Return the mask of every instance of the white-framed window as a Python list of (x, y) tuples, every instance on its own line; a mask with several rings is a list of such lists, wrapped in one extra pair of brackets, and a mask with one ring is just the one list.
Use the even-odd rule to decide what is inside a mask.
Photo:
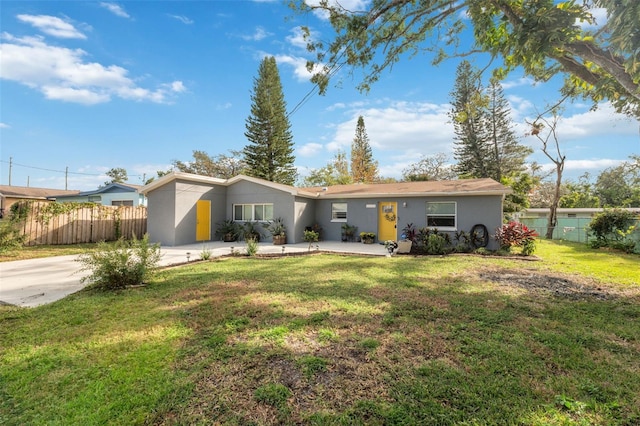
[(133, 206), (133, 200), (112, 200), (111, 205), (114, 206)]
[(347, 203), (343, 202), (332, 203), (331, 216), (331, 222), (347, 222)]
[(437, 228), (440, 230), (455, 230), (457, 226), (456, 214), (457, 208), (457, 202), (426, 202), (426, 217), (427, 227), (432, 228)]
[(88, 199), (89, 202), (97, 203), (101, 202), (101, 196), (99, 195), (95, 195), (93, 196), (89, 196)]
[(236, 204), (233, 206), (234, 212), (234, 221), (244, 221), (248, 222), (253, 221), (266, 221), (273, 220), (273, 204)]

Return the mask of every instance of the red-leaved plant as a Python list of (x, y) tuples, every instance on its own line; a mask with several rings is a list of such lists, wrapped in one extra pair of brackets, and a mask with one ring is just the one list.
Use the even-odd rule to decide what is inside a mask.
[(524, 224), (517, 222), (509, 222), (496, 229), (495, 237), (502, 250), (510, 251), (511, 247), (517, 246), (522, 248), (522, 254), (527, 256), (533, 253), (535, 249), (535, 240), (538, 235), (536, 231), (530, 229)]

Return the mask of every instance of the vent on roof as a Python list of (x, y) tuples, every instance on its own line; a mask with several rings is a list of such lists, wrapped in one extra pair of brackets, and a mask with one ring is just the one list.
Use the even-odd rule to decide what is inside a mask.
[(326, 186), (322, 188), (322, 191), (327, 191), (328, 190), (328, 186), (327, 188)]

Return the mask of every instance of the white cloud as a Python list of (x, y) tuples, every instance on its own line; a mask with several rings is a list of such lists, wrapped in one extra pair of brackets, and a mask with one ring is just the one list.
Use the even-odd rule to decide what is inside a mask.
[(600, 28), (608, 21), (607, 12), (605, 8), (593, 8), (589, 10), (595, 21), (594, 23), (584, 22), (577, 21), (576, 24), (582, 28), (580, 29), (587, 30), (592, 30)]
[(173, 92), (177, 93), (181, 93), (187, 91), (187, 89), (184, 85), (182, 81), (175, 81), (171, 83), (163, 85), (163, 87), (167, 87), (168, 88)]
[(0, 123), (0, 129), (7, 129), (11, 127), (11, 126), (5, 123), (1, 122)]
[(95, 62), (84, 62), (83, 58), (88, 54), (83, 49), (72, 49), (47, 44), (41, 37), (16, 37), (4, 32), (0, 38), (7, 41), (0, 44), (2, 55), (2, 67), (0, 71), (0, 78), (18, 82), (43, 93), (46, 98), (90, 105), (109, 101), (113, 96), (140, 101), (150, 101), (160, 103), (168, 103), (170, 94), (180, 93), (186, 89), (180, 80), (162, 85), (156, 90), (141, 88), (129, 77), (126, 69), (116, 65), (105, 66)]
[(31, 15), (22, 14), (17, 15), (17, 19), (31, 25), (44, 33), (54, 37), (72, 39), (72, 38), (79, 39), (86, 39), (86, 36), (69, 23), (57, 17), (45, 15)]
[(508, 101), (511, 112), (512, 119), (515, 121), (522, 121), (522, 117), (534, 109), (534, 106), (532, 102), (520, 96), (514, 95), (506, 95), (505, 97)]
[(560, 139), (564, 141), (568, 141), (600, 136), (605, 137), (610, 137), (616, 135), (637, 135), (639, 122), (621, 114), (616, 113), (612, 106), (608, 103), (604, 103), (599, 106), (597, 110), (578, 113), (571, 115), (563, 115), (557, 125), (557, 132)]
[(338, 102), (326, 108), (327, 111), (333, 111), (346, 108), (346, 104), (342, 102)]
[(440, 105), (428, 103), (412, 102), (383, 101), (384, 105), (378, 108), (361, 108), (351, 111), (350, 119), (337, 125), (333, 138), (327, 145), (328, 150), (335, 151), (340, 149), (348, 150), (355, 134), (358, 116), (363, 116), (369, 141), (374, 151), (403, 151), (407, 156), (432, 155), (439, 153), (448, 153), (452, 150), (453, 132), (453, 127), (449, 122), (447, 113), (451, 107), (446, 104)]
[[(368, 0), (329, 0), (328, 2), (329, 6), (338, 6), (343, 8), (346, 10), (354, 12), (360, 12), (367, 11), (371, 2)], [(314, 14), (319, 18), (325, 20), (329, 20), (329, 14), (322, 10), (314, 10)], [(320, 4), (320, 0), (305, 0), (305, 3), (310, 6), (317, 6)]]
[(313, 157), (319, 154), (323, 150), (323, 145), (316, 143), (308, 143), (296, 149), (296, 154), (301, 157)]
[[(286, 37), (286, 41), (292, 46), (306, 51), (307, 45), (307, 40), (305, 40), (303, 31), (302, 31), (301, 27), (296, 27), (290, 30), (292, 34)], [(312, 32), (310, 37), (314, 38), (318, 33)]]
[(277, 55), (273, 57), (275, 57), (277, 64), (284, 64), (293, 67), (293, 71), (295, 76), (298, 81), (309, 81), (312, 74), (308, 71), (306, 67), (307, 61), (305, 58), (288, 55)]
[(588, 160), (565, 160), (565, 170), (590, 170), (603, 169), (611, 167), (617, 166), (623, 162), (623, 160), (609, 159), (594, 159)]
[(108, 10), (115, 15), (121, 17), (126, 18), (130, 18), (130, 15), (125, 11), (123, 7), (115, 3), (105, 2), (99, 2), (100, 6)]
[[(617, 166), (625, 160), (613, 159), (583, 159), (581, 160), (566, 160), (564, 166), (563, 180), (565, 181), (577, 178), (587, 172), (593, 176), (599, 175), (604, 169)], [(551, 173), (556, 171), (556, 165), (552, 163), (541, 163), (538, 165), (542, 168), (542, 172)], [(550, 178), (555, 180), (555, 174), (551, 174)]]
[(41, 90), (47, 99), (56, 100), (60, 100), (68, 102), (78, 103), (87, 105), (91, 105), (109, 101), (109, 95), (105, 93), (97, 93), (87, 89), (77, 89), (69, 87), (53, 86), (42, 86)]
[(239, 36), (243, 39), (249, 41), (259, 41), (272, 35), (274, 34), (270, 33), (260, 26), (257, 26), (253, 34)]
[(168, 16), (181, 22), (184, 24), (189, 25), (193, 24), (194, 22), (193, 20), (185, 16), (181, 15), (176, 15), (168, 14)]
[(500, 83), (503, 89), (506, 90), (516, 87), (525, 86), (532, 86), (532, 87), (536, 85), (536, 82), (532, 79), (528, 77), (524, 77), (513, 80), (511, 80), (500, 82)]
[(232, 103), (231, 102), (227, 102), (223, 104), (219, 104), (216, 106), (216, 110), (226, 110), (232, 107)]

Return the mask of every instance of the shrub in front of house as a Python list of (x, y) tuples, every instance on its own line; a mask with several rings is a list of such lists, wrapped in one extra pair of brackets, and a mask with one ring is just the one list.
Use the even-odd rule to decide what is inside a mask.
[(94, 251), (80, 255), (77, 261), (82, 264), (81, 271), (90, 271), (89, 275), (81, 279), (82, 282), (89, 281), (93, 287), (103, 290), (119, 290), (129, 286), (142, 284), (148, 281), (158, 266), (161, 255), (159, 244), (149, 242), (148, 235), (139, 240), (134, 237), (131, 241), (127, 241), (121, 238), (114, 244), (110, 245), (103, 242), (98, 243), (98, 249)]
[(305, 230), (304, 233), (304, 238), (303, 236), (304, 241), (309, 243), (308, 251), (311, 251), (311, 247), (314, 242), (318, 242), (319, 238), (319, 233), (315, 231), (311, 230)]
[(520, 247), (522, 255), (529, 256), (535, 251), (535, 240), (538, 235), (536, 231), (530, 229), (524, 224), (517, 222), (509, 222), (496, 229), (495, 239), (498, 241), (501, 249), (509, 253), (513, 247)]

